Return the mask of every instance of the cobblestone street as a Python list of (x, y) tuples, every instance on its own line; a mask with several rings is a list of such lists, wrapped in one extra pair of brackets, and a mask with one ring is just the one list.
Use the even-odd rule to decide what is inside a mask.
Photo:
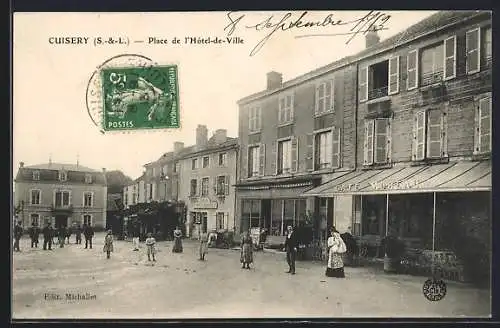
[[(109, 261), (102, 251), (103, 234), (97, 234), (94, 248), (85, 250), (84, 246), (72, 244), (49, 251), (29, 248), (29, 240), (25, 235), (21, 241), (21, 252), (13, 255), (13, 319), (28, 318), (239, 318), (352, 317), (487, 317), (490, 312), (490, 296), (488, 290), (481, 290), (457, 283), (449, 283), (446, 297), (438, 302), (430, 302), (422, 294), (422, 287), (425, 277), (415, 277), (403, 275), (386, 275), (374, 269), (364, 268), (346, 268), (346, 280), (324, 277), (324, 266), (309, 262), (297, 262), (297, 274), (293, 276), (285, 273), (287, 266), (283, 254), (256, 251), (254, 267), (250, 270), (242, 270), (239, 263), (239, 252), (235, 250), (210, 249), (205, 262), (197, 261), (197, 243), (190, 241), (184, 241), (184, 254), (172, 254), (170, 242), (158, 242), (157, 262), (153, 265), (148, 263), (143, 243), (140, 252), (133, 252), (131, 242), (115, 241), (115, 251)], [(66, 301), (66, 293), (96, 295), (94, 300)], [(62, 300), (45, 300), (45, 294), (59, 294)]]

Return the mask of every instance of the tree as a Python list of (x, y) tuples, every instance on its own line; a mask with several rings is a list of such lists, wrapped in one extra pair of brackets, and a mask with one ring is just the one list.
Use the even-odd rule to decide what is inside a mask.
[(112, 170), (114, 171), (110, 171), (106, 172), (106, 177), (107, 181), (108, 191), (109, 194), (114, 193), (122, 193), (124, 187), (132, 183), (134, 181), (129, 177), (127, 176), (122, 172), (118, 170)]

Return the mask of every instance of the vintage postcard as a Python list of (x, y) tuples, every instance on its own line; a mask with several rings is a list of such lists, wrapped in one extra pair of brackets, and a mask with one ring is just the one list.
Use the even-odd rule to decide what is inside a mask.
[(91, 13), (17, 12), (13, 14), (13, 68), (12, 301), (12, 319), (195, 319), (260, 318), (293, 320), (303, 318), (487, 318), (491, 316), (492, 58), (492, 13), (488, 11), (371, 11), (272, 11)]

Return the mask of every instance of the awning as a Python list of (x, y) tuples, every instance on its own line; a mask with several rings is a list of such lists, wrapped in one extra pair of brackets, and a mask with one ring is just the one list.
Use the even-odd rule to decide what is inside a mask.
[(491, 160), (472, 162), (459, 162), (444, 164), (420, 166), (396, 167), (386, 169), (355, 171), (332, 179), (304, 193), (303, 196), (330, 197), (334, 195), (392, 194), (411, 193), (444, 192), (485, 191), (491, 191)]

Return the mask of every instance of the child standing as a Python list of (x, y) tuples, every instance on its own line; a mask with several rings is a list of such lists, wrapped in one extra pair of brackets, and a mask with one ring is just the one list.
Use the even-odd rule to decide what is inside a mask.
[(148, 233), (146, 241), (147, 251), (148, 261), (151, 261), (151, 255), (152, 257), (154, 262), (156, 262), (155, 255), (155, 245), (156, 241), (154, 237), (153, 238), (152, 233)]
[(108, 230), (105, 238), (103, 251), (106, 252), (107, 256), (107, 259), (110, 259), (110, 255), (112, 251), (113, 253), (113, 238), (112, 231), (110, 230)]

